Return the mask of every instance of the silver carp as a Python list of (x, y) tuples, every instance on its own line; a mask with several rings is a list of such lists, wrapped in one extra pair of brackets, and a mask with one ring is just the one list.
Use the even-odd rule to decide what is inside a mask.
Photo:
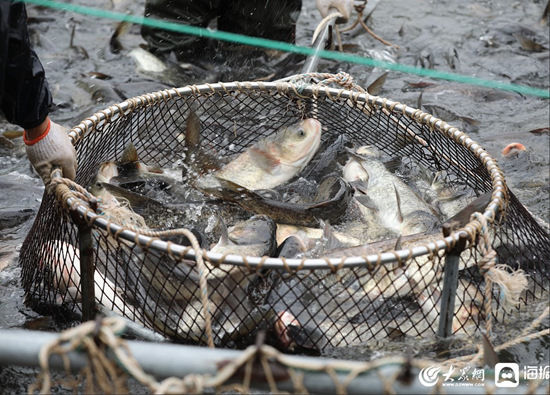
[(220, 179), (228, 181), (250, 190), (271, 189), (288, 181), (300, 173), (313, 157), (319, 148), (321, 135), (321, 124), (317, 119), (309, 118), (292, 125), (280, 128), (275, 134), (258, 142), (241, 154), (235, 159), (213, 174)]
[(380, 225), (387, 229), (403, 236), (432, 230), (439, 221), (428, 204), (418, 198), (414, 192), (399, 178), (389, 171), (381, 160), (381, 153), (377, 148), (370, 146), (364, 146), (351, 153), (356, 156), (361, 163), (361, 167), (365, 169), (368, 174), (368, 179), (366, 183), (366, 191), (371, 208), (375, 210)]

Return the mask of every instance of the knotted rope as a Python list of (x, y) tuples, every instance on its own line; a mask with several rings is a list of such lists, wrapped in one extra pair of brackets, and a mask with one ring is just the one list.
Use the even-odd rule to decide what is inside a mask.
[(496, 252), (492, 247), (489, 232), (488, 222), (485, 216), (479, 212), (474, 212), (469, 220), (479, 223), (480, 237), (478, 245), (482, 256), (478, 261), (478, 267), (485, 281), (484, 309), (487, 335), (490, 335), (492, 330), (492, 288), (494, 283), (500, 287), (500, 304), (505, 311), (509, 311), (512, 307), (516, 307), (519, 303), (519, 299), (523, 290), (527, 288), (528, 282), (525, 274), (521, 268), (514, 271), (508, 266), (504, 264), (497, 264), (497, 256)]

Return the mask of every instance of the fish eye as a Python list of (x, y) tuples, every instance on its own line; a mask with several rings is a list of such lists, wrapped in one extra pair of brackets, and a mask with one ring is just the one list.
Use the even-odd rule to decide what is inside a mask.
[(304, 130), (300, 128), (298, 131), (298, 133), (297, 133), (300, 138), (305, 137), (305, 132)]

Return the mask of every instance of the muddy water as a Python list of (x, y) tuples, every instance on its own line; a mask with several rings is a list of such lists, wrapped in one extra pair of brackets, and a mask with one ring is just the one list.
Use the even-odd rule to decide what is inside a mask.
[[(385, 0), (378, 3), (368, 22), (371, 28), (384, 39), (399, 45), (399, 50), (391, 50), (366, 34), (357, 34), (357, 29), (342, 36), (351, 53), (390, 59), (409, 65), (418, 65), (485, 78), (545, 88), (549, 86), (549, 51), (534, 52), (522, 47), (521, 40), (532, 40), (549, 48), (548, 27), (540, 23), (543, 1), (439, 1), (417, 0), (413, 6), (399, 0)], [(166, 73), (146, 73), (138, 69), (129, 53), (143, 43), (138, 26), (132, 26), (121, 39), (122, 49), (117, 55), (109, 50), (109, 41), (117, 22), (32, 6), (28, 6), (31, 40), (44, 65), (56, 106), (51, 118), (67, 126), (73, 126), (96, 111), (135, 95), (190, 83), (239, 80), (266, 76), (273, 73), (280, 78), (300, 71), (301, 63), (280, 64), (276, 69), (270, 64), (259, 65), (247, 59), (238, 61), (240, 68), (218, 63), (198, 71), (190, 65), (171, 63)], [(534, 97), (434, 80), (390, 72), (379, 94), (414, 107), (420, 106), (466, 131), (498, 160), (512, 189), (527, 208), (547, 222), (550, 218), (549, 179), (549, 134), (529, 132), (549, 126), (550, 111), (548, 101)], [(0, 315), (0, 328), (31, 326), (47, 321), (24, 306), (17, 262), (18, 251), (39, 206), (43, 187), (28, 165), (21, 137), (0, 140)], [(325, 72), (347, 71), (360, 85), (367, 86), (383, 72), (360, 66), (321, 60), (318, 70)], [(313, 0), (304, 0), (297, 33), (298, 44), (306, 46), (319, 19)], [(143, 13), (143, 1), (80, 1), (81, 4), (135, 14)], [(514, 359), (529, 362), (533, 347), (548, 359), (548, 342), (527, 345), (528, 350), (515, 350)], [(521, 142), (528, 150), (508, 158), (501, 156), (501, 150), (511, 142)], [(0, 133), (19, 129), (0, 120)], [(428, 87), (418, 88), (418, 82), (428, 82)], [(256, 70), (247, 78), (248, 69), (254, 66)], [(104, 74), (108, 79), (92, 78)]]

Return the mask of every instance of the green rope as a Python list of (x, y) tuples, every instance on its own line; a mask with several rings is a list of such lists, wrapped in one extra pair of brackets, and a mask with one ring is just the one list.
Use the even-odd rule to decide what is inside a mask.
[(308, 56), (316, 54), (323, 58), (369, 66), (382, 68), (394, 71), (467, 84), (508, 91), (550, 99), (550, 90), (490, 80), (469, 76), (410, 66), (402, 64), (381, 61), (352, 54), (325, 50), (316, 51), (312, 48), (294, 45), (289, 43), (215, 30), (160, 20), (152, 18), (105, 10), (97, 8), (65, 3), (51, 0), (14, 0), (18, 2), (23, 2), (72, 12), (90, 16), (128, 22), (181, 33), (225, 41), (301, 54)]

